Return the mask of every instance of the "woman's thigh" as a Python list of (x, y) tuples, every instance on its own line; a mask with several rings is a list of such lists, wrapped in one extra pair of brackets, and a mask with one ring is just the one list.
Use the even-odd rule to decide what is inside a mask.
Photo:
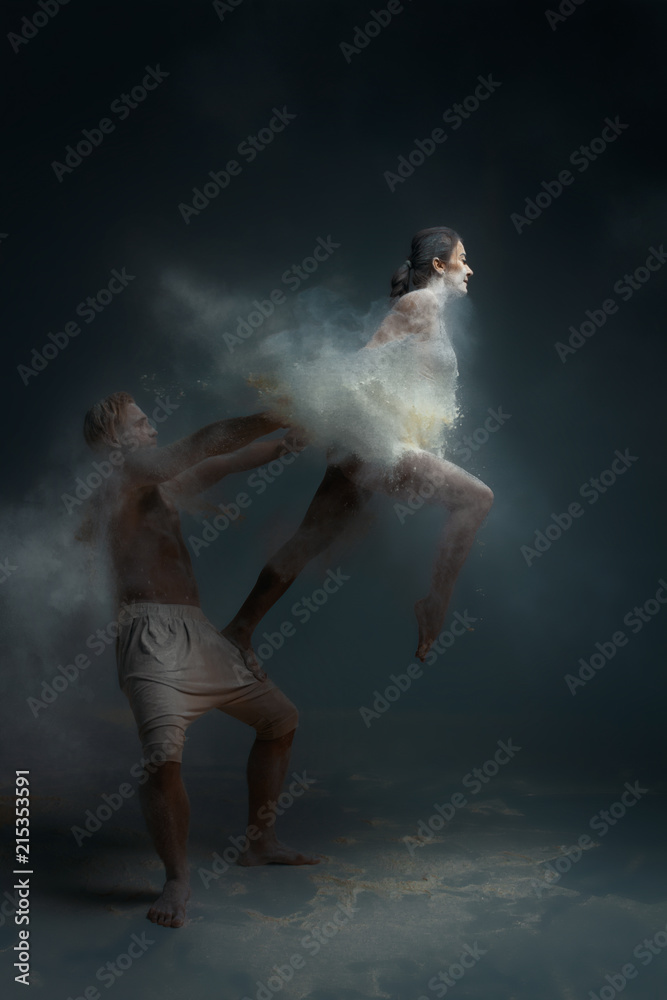
[(346, 470), (347, 474), (360, 489), (371, 490), (403, 498), (412, 491), (417, 493), (427, 502), (443, 505), (451, 510), (471, 504), (489, 506), (494, 498), (492, 492), (482, 481), (453, 463), (425, 451), (412, 451), (404, 454), (392, 468), (387, 468), (360, 463)]

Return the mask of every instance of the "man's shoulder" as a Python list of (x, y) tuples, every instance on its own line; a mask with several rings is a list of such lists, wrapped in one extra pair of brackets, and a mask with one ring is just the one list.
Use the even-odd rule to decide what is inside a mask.
[(159, 486), (152, 484), (146, 484), (134, 481), (131, 476), (124, 475), (124, 470), (118, 470), (116, 475), (103, 483), (97, 492), (95, 505), (100, 515), (111, 519), (121, 516), (134, 508), (138, 510), (150, 503), (150, 495), (154, 494), (156, 500), (159, 495)]

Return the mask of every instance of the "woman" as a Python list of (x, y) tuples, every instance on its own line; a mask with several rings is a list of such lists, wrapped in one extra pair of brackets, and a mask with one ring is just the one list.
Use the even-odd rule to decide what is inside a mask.
[[(375, 492), (396, 496), (414, 490), (450, 513), (438, 539), (429, 593), (415, 603), (419, 634), (416, 656), (423, 661), (442, 628), (454, 584), (493, 501), (493, 492), (477, 478), (442, 457), (444, 432), (451, 427), (456, 416), (456, 358), (441, 318), (446, 302), (453, 297), (466, 294), (468, 279), (472, 274), (460, 236), (448, 227), (423, 229), (413, 237), (410, 257), (391, 277), (391, 298), (396, 303), (365, 347), (357, 353), (354, 370), (343, 371), (343, 388), (338, 380), (338, 404), (327, 398), (325, 382), (309, 392), (318, 404), (309, 411), (296, 397), (290, 419), (303, 428), (311, 443), (323, 443), (323, 433), (310, 433), (313, 426), (328, 420), (329, 463), (322, 482), (296, 534), (266, 563), (251, 593), (223, 634), (241, 649), (251, 669), (260, 669), (251, 647), (253, 630), (310, 560), (325, 550)], [(409, 292), (411, 275), (415, 290)]]

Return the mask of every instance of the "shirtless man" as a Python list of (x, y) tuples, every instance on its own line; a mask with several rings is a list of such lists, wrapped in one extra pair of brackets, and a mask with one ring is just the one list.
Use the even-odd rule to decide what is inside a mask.
[(157, 447), (157, 432), (129, 394), (119, 391), (91, 408), (84, 418), (84, 436), (91, 449), (106, 451), (116, 470), (97, 499), (98, 522), (108, 542), (118, 605), (122, 605), (117, 643), (119, 681), (135, 716), (145, 758), (162, 761), (140, 788), (141, 804), (149, 832), (167, 873), (163, 892), (146, 915), (152, 922), (169, 927), (182, 927), (190, 891), (186, 849), (189, 821), (189, 802), (180, 774), (186, 726), (214, 707), (253, 726), (257, 733), (247, 764), (249, 807), (246, 850), (238, 862), (247, 865), (277, 863), (297, 865), (318, 863), (320, 858), (301, 854), (277, 840), (270, 810), (261, 808), (278, 799), (283, 785), (298, 717), (297, 709), (261, 669), (250, 670), (236, 647), (203, 616), (193, 566), (181, 532), (179, 514), (174, 500), (200, 493), (227, 475), (265, 464), (291, 449), (283, 439), (249, 443), (279, 428), (278, 420), (263, 413), (215, 422), (167, 447)]

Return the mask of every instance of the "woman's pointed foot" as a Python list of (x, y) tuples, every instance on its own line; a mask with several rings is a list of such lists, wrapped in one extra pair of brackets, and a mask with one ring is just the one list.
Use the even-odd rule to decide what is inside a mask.
[(419, 630), (419, 635), (416, 655), (419, 660), (424, 661), (432, 645), (437, 638), (445, 616), (440, 610), (436, 609), (432, 600), (427, 597), (418, 600), (415, 604), (414, 608)]

